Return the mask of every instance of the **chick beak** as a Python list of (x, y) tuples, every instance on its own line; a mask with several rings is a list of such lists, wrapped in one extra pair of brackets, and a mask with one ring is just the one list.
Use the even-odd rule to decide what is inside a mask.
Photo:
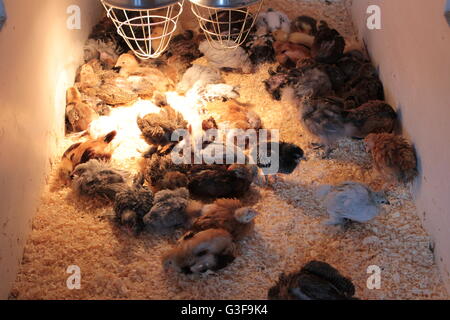
[(119, 73), (120, 72), (122, 67), (118, 66), (114, 67), (111, 69), (117, 73)]

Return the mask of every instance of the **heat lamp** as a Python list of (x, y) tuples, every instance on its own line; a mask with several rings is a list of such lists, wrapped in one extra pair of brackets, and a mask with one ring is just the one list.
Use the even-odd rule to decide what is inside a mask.
[(217, 49), (234, 49), (243, 44), (251, 31), (261, 10), (263, 0), (190, 0), (192, 7), (192, 11), (197, 18), (201, 28), (211, 46)]
[(158, 58), (167, 48), (174, 33), (176, 31), (178, 20), (183, 11), (184, 0), (101, 0), (107, 12), (108, 17), (112, 20), (117, 28), (117, 32), (126, 42), (135, 55), (142, 59)]

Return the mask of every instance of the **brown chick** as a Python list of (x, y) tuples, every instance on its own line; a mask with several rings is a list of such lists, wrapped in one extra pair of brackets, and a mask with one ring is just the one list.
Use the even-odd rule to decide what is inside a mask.
[(235, 199), (218, 199), (212, 204), (204, 206), (202, 210), (202, 215), (194, 221), (190, 230), (184, 237), (184, 239), (190, 238), (199, 232), (210, 229), (224, 229), (230, 233), (235, 241), (241, 240), (250, 234), (254, 227), (254, 219), (259, 213), (253, 209), (248, 207), (243, 207), (242, 201)]
[(374, 100), (375, 101), (370, 101), (355, 109), (347, 111), (346, 120), (353, 126), (351, 136), (358, 138), (363, 138), (372, 133), (391, 133), (395, 128), (397, 121), (397, 115), (393, 108), (388, 104), (382, 101)]
[(203, 273), (209, 270), (216, 271), (225, 267), (235, 259), (235, 248), (233, 244), (232, 236), (226, 231), (221, 229), (210, 229), (200, 232), (189, 239), (180, 241), (176, 247), (163, 257), (163, 266), (165, 270), (174, 269), (175, 271), (187, 274), (198, 274)]
[(95, 140), (91, 140), (81, 143), (77, 143), (68, 148), (63, 155), (58, 171), (59, 177), (64, 184), (68, 184), (70, 181), (72, 173), (79, 164), (85, 163), (92, 159), (108, 161), (111, 159), (112, 155), (111, 145), (109, 144), (115, 139), (117, 132), (113, 130), (112, 132), (103, 137)]
[(229, 168), (219, 165), (201, 166), (195, 166), (189, 173), (189, 183), (188, 188), (191, 193), (197, 197), (210, 199), (225, 198), (242, 198), (249, 190), (251, 185), (257, 176), (258, 172), (257, 166), (253, 165), (240, 165), (236, 164), (229, 167)]
[(389, 181), (397, 181), (403, 183), (411, 182), (418, 174), (417, 165), (417, 160), (414, 148), (403, 137), (388, 133), (382, 133), (380, 134), (369, 134), (365, 139), (366, 147), (367, 151), (371, 152), (375, 168), (385, 178)]
[(67, 90), (67, 95), (66, 99), (67, 101), (66, 112), (66, 116), (71, 126), (72, 131), (77, 132), (84, 131), (88, 129), (89, 125), (92, 121), (97, 119), (99, 116), (96, 111), (87, 104), (82, 101), (82, 98), (80, 93), (76, 87), (72, 87)]
[(287, 41), (276, 41), (273, 46), (274, 46), (276, 57), (277, 62), (284, 66), (288, 68), (295, 68), (298, 62), (304, 59), (311, 57), (310, 49), (305, 46), (299, 44), (295, 44)]
[(177, 130), (187, 129), (188, 123), (184, 119), (181, 113), (178, 112), (169, 106), (164, 106), (159, 114), (148, 114), (142, 118), (138, 118), (137, 122), (138, 126), (142, 133), (143, 137), (148, 144), (153, 145), (164, 146), (172, 143), (172, 133)]
[(220, 124), (224, 125), (226, 127), (223, 129), (240, 129), (244, 130), (253, 129), (257, 130), (262, 128), (262, 122), (260, 117), (254, 111), (250, 110), (248, 105), (242, 104), (235, 100), (232, 99), (224, 102), (222, 101), (216, 101), (208, 103), (205, 108), (208, 113), (212, 113), (214, 115), (213, 118)]

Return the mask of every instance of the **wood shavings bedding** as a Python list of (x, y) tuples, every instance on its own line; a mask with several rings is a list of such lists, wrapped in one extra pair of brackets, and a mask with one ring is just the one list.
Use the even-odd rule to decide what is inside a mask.
[[(434, 260), (431, 240), (422, 227), (409, 190), (405, 187), (394, 187), (387, 193), (392, 206), (386, 206), (380, 216), (366, 224), (353, 224), (345, 230), (339, 227), (324, 226), (322, 222), (327, 218), (324, 208), (313, 198), (313, 186), (320, 184), (338, 183), (349, 180), (364, 182), (375, 188), (381, 187), (380, 181), (372, 174), (370, 157), (366, 154), (361, 141), (341, 140), (330, 160), (320, 160), (308, 144), (314, 140), (300, 125), (298, 109), (289, 100), (273, 101), (264, 88), (262, 81), (267, 79), (269, 65), (262, 65), (254, 75), (224, 74), (227, 84), (240, 85), (241, 101), (253, 104), (253, 108), (261, 117), (265, 128), (280, 130), (280, 136), (284, 141), (296, 143), (304, 149), (308, 158), (293, 174), (276, 183), (272, 190), (254, 187), (251, 202), (262, 213), (257, 219), (254, 234), (240, 242), (240, 254), (231, 265), (218, 273), (199, 276), (187, 276), (163, 271), (160, 260), (181, 233), (169, 238), (148, 234), (132, 237), (113, 223), (111, 204), (98, 201), (79, 201), (68, 188), (51, 191), (50, 184), (44, 193), (33, 224), (33, 229), (24, 252), (22, 266), (11, 294), (13, 299), (266, 299), (268, 290), (275, 282), (281, 272), (294, 272), (313, 258), (330, 263), (353, 281), (356, 287), (356, 296), (363, 299), (448, 299)], [(330, 20), (332, 7), (316, 1), (303, 1), (303, 13), (318, 17), (317, 10), (321, 10), (322, 18)], [(66, 286), (67, 275), (66, 268), (71, 265), (80, 266), (82, 274), (82, 290), (68, 290)], [(382, 283), (380, 290), (369, 290), (366, 285), (367, 267), (376, 264), (382, 269)], [(116, 153), (113, 158), (113, 164), (132, 173), (137, 171), (137, 158), (128, 158)], [(349, 35), (348, 22), (343, 17), (347, 13), (340, 12), (336, 21), (339, 26), (346, 25), (344, 34)], [(75, 141), (68, 137), (61, 146), (61, 153)], [(201, 58), (198, 63), (205, 64)]]

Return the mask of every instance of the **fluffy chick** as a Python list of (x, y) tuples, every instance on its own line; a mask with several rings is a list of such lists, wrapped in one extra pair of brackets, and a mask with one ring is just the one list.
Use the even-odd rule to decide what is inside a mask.
[(78, 165), (73, 172), (72, 188), (78, 196), (83, 196), (101, 198), (105, 198), (110, 200), (114, 200), (117, 193), (123, 191), (127, 190), (128, 186), (126, 182), (126, 173), (120, 170), (115, 169), (108, 163), (94, 159), (89, 161), (89, 162)]
[(207, 85), (221, 83), (223, 80), (220, 71), (216, 68), (195, 64), (190, 68), (189, 68), (183, 76), (181, 82), (177, 86), (177, 91), (182, 94), (186, 93), (190, 89), (194, 87), (199, 88), (205, 88)]
[(292, 21), (291, 26), (291, 31), (294, 32), (300, 32), (308, 35), (315, 36), (317, 33), (317, 20), (311, 17), (303, 15), (298, 17)]
[[(251, 155), (254, 162), (262, 169), (264, 174), (272, 174), (276, 173), (287, 174), (291, 174), (296, 169), (300, 162), (300, 161), (305, 159), (303, 150), (295, 144), (284, 142), (272, 142), (262, 142), (253, 147), (251, 151)], [(273, 172), (272, 166), (278, 167), (278, 171)]]
[(188, 170), (188, 166), (183, 164), (176, 164), (173, 162), (170, 154), (161, 156), (157, 153), (154, 153), (147, 158), (142, 160), (141, 165), (141, 172), (144, 174), (146, 181), (158, 191), (168, 189), (172, 190), (188, 186), (188, 179), (187, 174)]
[(250, 234), (254, 227), (254, 220), (259, 213), (253, 209), (248, 207), (244, 207), (240, 200), (234, 199), (218, 199), (213, 204), (205, 205), (201, 212), (201, 216), (195, 220), (190, 228), (190, 232), (185, 235), (183, 239), (187, 239), (202, 231), (210, 229), (223, 229), (229, 232), (235, 241), (241, 240)]
[(143, 221), (147, 230), (151, 232), (163, 232), (170, 231), (177, 228), (185, 226), (191, 219), (199, 215), (202, 207), (201, 203), (189, 200), (189, 192), (185, 187), (173, 190), (164, 190), (155, 194), (153, 206), (150, 211), (143, 217)]
[(371, 153), (375, 168), (387, 181), (406, 183), (411, 182), (418, 175), (416, 154), (412, 145), (405, 139), (403, 137), (388, 133), (382, 133), (380, 134), (369, 134), (365, 139), (366, 149)]
[(371, 63), (364, 63), (359, 69), (341, 90), (341, 95), (345, 100), (345, 109), (352, 109), (358, 107), (371, 100), (384, 100), (384, 88), (382, 83), (379, 78), (377, 71), (372, 65)]
[(245, 44), (245, 48), (248, 54), (251, 61), (254, 65), (265, 63), (271, 63), (275, 61), (275, 50), (273, 45), (274, 43), (274, 38), (270, 35), (265, 34), (261, 35), (249, 35), (249, 41)]
[(333, 91), (333, 85), (330, 78), (328, 74), (316, 65), (307, 65), (293, 71), (297, 73), (297, 76), (291, 76), (292, 78), (291, 82), (294, 89), (295, 94), (298, 98), (311, 97), (320, 97), (329, 94)]
[(169, 106), (164, 106), (161, 110), (159, 114), (148, 114), (142, 118), (138, 118), (137, 121), (138, 126), (142, 133), (143, 137), (148, 144), (153, 145), (164, 146), (172, 143), (171, 138), (174, 131), (188, 128), (188, 123), (184, 119), (181, 113), (178, 112)]
[(311, 57), (310, 49), (302, 45), (292, 43), (288, 41), (276, 41), (274, 44), (274, 48), (277, 62), (284, 66), (288, 68), (295, 68), (298, 62), (304, 59)]
[(343, 113), (343, 105), (341, 100), (330, 97), (311, 99), (308, 98), (303, 100), (302, 105), (301, 116), (303, 123), (310, 133), (316, 136), (320, 139), (320, 143), (324, 144), (326, 148), (323, 157), (325, 158), (329, 156), (336, 141), (344, 137), (348, 136), (351, 130), (345, 120)]
[(61, 160), (58, 171), (59, 177), (64, 184), (67, 184), (70, 180), (70, 176), (77, 165), (87, 162), (92, 159), (96, 159), (105, 161), (109, 161), (112, 156), (111, 142), (113, 141), (117, 133), (115, 130), (106, 135), (94, 140), (89, 140), (82, 143), (77, 143), (69, 147), (64, 153)]
[(108, 41), (97, 39), (88, 39), (84, 46), (84, 56), (85, 62), (89, 62), (93, 59), (98, 59), (106, 69), (112, 69), (115, 65), (119, 56), (122, 52), (122, 51), (113, 40), (106, 40)]
[(397, 123), (397, 114), (391, 106), (383, 101), (376, 100), (370, 101), (355, 109), (349, 110), (346, 114), (346, 120), (351, 123), (353, 128), (351, 135), (352, 137), (363, 138), (372, 133), (391, 133), (394, 129)]
[[(208, 41), (202, 41), (200, 44), (199, 49), (204, 55), (208, 61), (211, 66), (219, 69), (234, 70), (244, 73), (248, 74), (253, 72), (253, 66), (248, 55), (242, 47), (239, 47), (235, 49), (229, 49), (225, 50), (212, 47), (211, 46)], [(225, 41), (225, 44), (231, 45), (234, 44), (227, 41)]]
[(198, 233), (191, 238), (178, 243), (177, 247), (168, 252), (163, 258), (163, 266), (165, 270), (174, 269), (175, 271), (187, 274), (197, 274), (204, 273), (210, 270), (217, 271), (225, 267), (235, 260), (235, 249), (232, 237), (227, 231), (219, 229), (209, 229)]
[(374, 192), (367, 186), (363, 184), (355, 182), (345, 182), (337, 186), (325, 185), (318, 188), (316, 194), (317, 198), (323, 201), (330, 218), (325, 224), (331, 225), (342, 224), (346, 219), (363, 223), (370, 221), (378, 215), (380, 210), (379, 205), (389, 203), (385, 196), (384, 192)]
[(257, 130), (262, 128), (262, 123), (261, 119), (257, 113), (251, 110), (248, 105), (239, 103), (238, 101), (232, 99), (224, 102), (222, 101), (216, 101), (209, 103), (205, 106), (205, 110), (209, 113), (211, 113), (219, 124), (219, 129), (240, 129), (244, 130), (253, 129)]
[(242, 198), (249, 190), (251, 185), (257, 176), (258, 172), (256, 166), (250, 165), (232, 165), (228, 167), (220, 165), (211, 165), (207, 166), (195, 166), (189, 173), (189, 191), (194, 195), (201, 198), (215, 199), (220, 198)]
[(77, 132), (84, 131), (88, 129), (90, 123), (99, 117), (96, 111), (89, 105), (83, 102), (81, 94), (76, 87), (72, 87), (67, 90), (67, 94), (66, 103), (67, 101), (66, 110), (66, 116), (71, 126), (72, 131)]
[(136, 234), (142, 231), (144, 227), (143, 218), (150, 210), (153, 206), (154, 196), (150, 190), (144, 186), (144, 179), (142, 174), (140, 174), (135, 177), (132, 187), (118, 192), (115, 197), (114, 206), (114, 210), (116, 218), (120, 224), (126, 226), (128, 230)]
[(326, 63), (334, 63), (338, 61), (342, 56), (344, 52), (345, 46), (345, 41), (343, 37), (334, 29), (330, 29), (327, 23), (323, 21), (321, 21), (316, 35), (314, 41), (311, 52), (312, 56), (319, 62)]
[(265, 12), (260, 13), (256, 22), (256, 28), (258, 34), (264, 34), (271, 33), (275, 31), (280, 29), (289, 34), (291, 28), (290, 25), (290, 21), (288, 17), (285, 13), (274, 10), (270, 8)]
[(292, 273), (287, 275), (281, 274), (277, 284), (268, 291), (268, 298), (271, 300), (352, 300), (355, 293), (355, 288), (350, 279), (343, 276), (333, 267), (325, 262), (311, 261), (304, 266), (299, 272)]

